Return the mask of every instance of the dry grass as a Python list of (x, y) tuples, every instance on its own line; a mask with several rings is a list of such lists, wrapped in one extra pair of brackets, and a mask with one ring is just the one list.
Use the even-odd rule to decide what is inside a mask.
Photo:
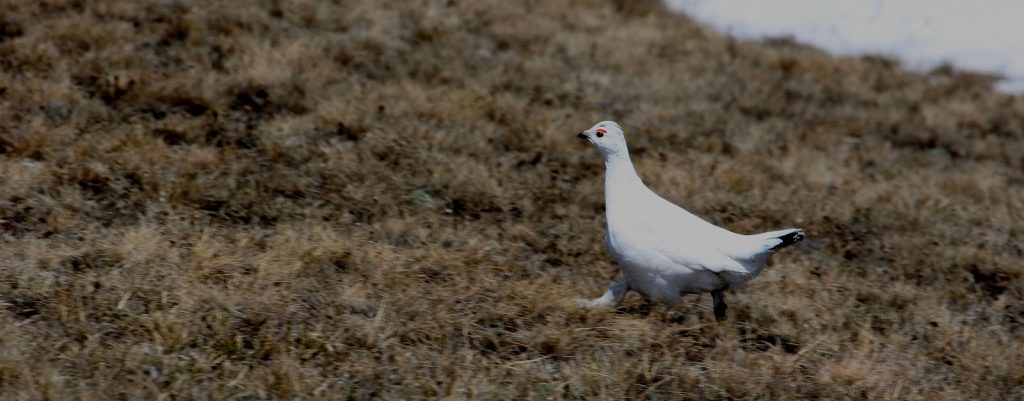
[[(256, 1), (248, 2), (7, 0), (0, 7), (0, 399), (222, 399), (1024, 399), (1024, 224), (1024, 100), (994, 93), (989, 78), (943, 68), (928, 74), (909, 74), (887, 59), (836, 59), (786, 41), (736, 42), (663, 10), (656, 2), (560, 1)], [(598, 295), (618, 274), (602, 246), (602, 168), (599, 157), (573, 134), (603, 118), (624, 124), (641, 174), (655, 190), (701, 215), (741, 233), (801, 225), (809, 240), (778, 255), (765, 274), (731, 297), (729, 322), (714, 324), (708, 298), (691, 296), (674, 312), (632, 294), (619, 310), (581, 311), (570, 300)]]

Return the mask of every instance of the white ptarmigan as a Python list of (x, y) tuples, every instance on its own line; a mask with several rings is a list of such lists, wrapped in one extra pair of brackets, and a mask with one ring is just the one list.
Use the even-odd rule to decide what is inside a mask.
[(623, 272), (623, 277), (600, 297), (584, 302), (591, 307), (620, 303), (629, 290), (635, 290), (650, 298), (674, 303), (682, 294), (712, 293), (716, 320), (725, 320), (727, 306), (724, 300), (724, 290), (735, 288), (756, 276), (765, 268), (769, 256), (778, 250), (804, 239), (803, 230), (793, 228), (751, 235), (737, 234), (712, 224), (671, 203), (648, 189), (637, 174), (630, 158), (622, 128), (614, 121), (603, 121), (577, 135), (592, 143), (600, 152), (605, 163), (606, 245)]

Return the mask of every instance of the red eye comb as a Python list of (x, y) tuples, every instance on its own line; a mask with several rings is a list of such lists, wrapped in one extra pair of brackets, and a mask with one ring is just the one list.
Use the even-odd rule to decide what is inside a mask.
[(607, 131), (606, 130), (602, 128), (599, 128), (595, 131), (602, 133), (607, 133)]

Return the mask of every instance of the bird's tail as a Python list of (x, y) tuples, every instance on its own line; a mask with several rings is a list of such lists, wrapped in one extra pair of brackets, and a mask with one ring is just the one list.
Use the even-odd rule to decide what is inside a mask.
[(761, 238), (770, 252), (774, 252), (780, 249), (796, 243), (806, 238), (802, 229), (791, 228), (782, 230), (768, 232), (756, 235), (756, 237)]

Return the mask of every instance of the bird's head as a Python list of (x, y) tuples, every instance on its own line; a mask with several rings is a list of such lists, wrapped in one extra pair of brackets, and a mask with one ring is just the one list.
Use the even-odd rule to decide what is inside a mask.
[(587, 130), (581, 131), (577, 136), (590, 142), (599, 150), (603, 157), (619, 154), (625, 154), (628, 152), (624, 135), (621, 126), (617, 123), (613, 121), (602, 121)]

